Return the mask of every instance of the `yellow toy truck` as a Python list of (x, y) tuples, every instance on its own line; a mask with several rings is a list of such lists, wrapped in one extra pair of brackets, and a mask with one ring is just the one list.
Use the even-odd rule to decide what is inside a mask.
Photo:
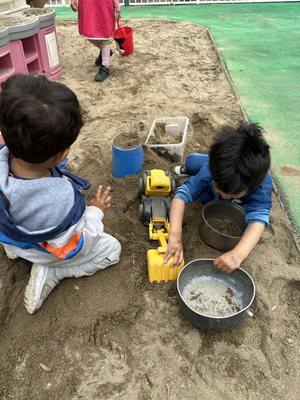
[(157, 240), (160, 245), (157, 249), (150, 249), (147, 253), (147, 262), (149, 281), (152, 282), (156, 281), (158, 282), (162, 281), (175, 280), (184, 265), (183, 263), (173, 268), (173, 257), (171, 257), (167, 263), (164, 264), (163, 257), (167, 249), (167, 240), (169, 239), (170, 227), (168, 218), (171, 204), (171, 194), (175, 188), (175, 181), (165, 171), (156, 169), (154, 170), (144, 171), (139, 184), (142, 194), (141, 199), (141, 203), (139, 207), (139, 216), (143, 223), (149, 225), (149, 236), (150, 240)]

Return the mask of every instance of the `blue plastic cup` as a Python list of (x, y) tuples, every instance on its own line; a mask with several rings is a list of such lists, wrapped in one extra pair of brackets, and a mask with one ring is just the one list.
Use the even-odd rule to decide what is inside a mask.
[(127, 149), (121, 148), (113, 145), (112, 150), (112, 172), (114, 177), (121, 178), (130, 175), (137, 174), (142, 171), (143, 159), (143, 152), (142, 143), (136, 147)]

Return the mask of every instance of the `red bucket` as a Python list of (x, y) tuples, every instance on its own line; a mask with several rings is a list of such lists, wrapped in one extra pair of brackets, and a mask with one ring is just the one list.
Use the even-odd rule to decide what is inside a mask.
[(114, 40), (116, 41), (122, 51), (123, 49), (124, 51), (121, 56), (127, 56), (131, 55), (134, 51), (133, 34), (133, 30), (131, 27), (127, 26), (121, 27), (120, 26), (114, 31), (113, 36)]

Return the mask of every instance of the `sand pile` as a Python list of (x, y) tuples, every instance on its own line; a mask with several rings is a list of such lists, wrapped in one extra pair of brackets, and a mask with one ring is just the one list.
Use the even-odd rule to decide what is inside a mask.
[(181, 143), (182, 139), (182, 135), (181, 134), (174, 136), (166, 133), (166, 124), (162, 123), (157, 123), (154, 129), (154, 136), (151, 136), (148, 141), (149, 144), (176, 144)]
[(141, 128), (141, 124), (132, 124), (132, 126), (124, 127), (124, 131), (121, 131), (113, 140), (113, 144), (117, 147), (124, 149), (127, 149), (134, 148), (141, 144), (143, 141), (142, 133)]
[(18, 16), (14, 17), (8, 16), (0, 16), (0, 30), (2, 30), (9, 27), (13, 27), (17, 25), (26, 24), (31, 22), (35, 20), (35, 17), (30, 15), (31, 16)]
[[(139, 134), (144, 141), (154, 119), (161, 116), (188, 116), (191, 122), (187, 151), (207, 150), (212, 136), (223, 124), (238, 123), (242, 117), (236, 100), (219, 65), (205, 28), (188, 24), (155, 21), (130, 21), (135, 33), (136, 51), (133, 57), (115, 60), (111, 70), (111, 77), (102, 84), (94, 82), (96, 49), (79, 37), (75, 25), (65, 23), (58, 28), (64, 72), (62, 80), (76, 91), (86, 112), (86, 123), (78, 141), (74, 144), (71, 155), (73, 169), (96, 185), (110, 185), (113, 189), (112, 209), (105, 217), (105, 229), (116, 236), (123, 245), (122, 259), (119, 264), (86, 279), (68, 279), (60, 284), (40, 311), (32, 317), (24, 309), (22, 297), (31, 266), (22, 260), (8, 261), (1, 248), (0, 291), (0, 306), (1, 348), (0, 399), (89, 400), (95, 399), (150, 400), (209, 400), (246, 400), (260, 399), (297, 400), (298, 369), (300, 277), (297, 256), (286, 217), (275, 198), (270, 227), (255, 251), (243, 266), (253, 277), (257, 286), (257, 295), (253, 309), (255, 316), (233, 331), (222, 333), (205, 333), (191, 326), (180, 313), (174, 283), (149, 284), (146, 275), (146, 252), (150, 245), (146, 229), (138, 219), (138, 176), (118, 180), (111, 176), (111, 147), (114, 138), (134, 123), (141, 127)], [(203, 244), (197, 235), (199, 204), (195, 203), (189, 209), (184, 221), (184, 241), (186, 261), (201, 257), (214, 257), (219, 253)], [(170, 163), (147, 149), (145, 167), (171, 168)], [(48, 365), (53, 370), (47, 373), (39, 367), (39, 362)]]

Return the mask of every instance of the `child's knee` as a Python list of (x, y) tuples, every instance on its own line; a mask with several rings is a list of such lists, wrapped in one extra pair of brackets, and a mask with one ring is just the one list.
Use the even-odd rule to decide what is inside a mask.
[(188, 155), (185, 161), (185, 168), (188, 174), (191, 175), (196, 175), (200, 170), (203, 165), (208, 161), (208, 157), (206, 154), (196, 153), (192, 153)]
[(111, 236), (110, 237), (110, 252), (108, 256), (107, 257), (111, 262), (111, 264), (114, 264), (118, 262), (120, 258), (121, 250), (121, 245), (119, 241), (115, 238)]

